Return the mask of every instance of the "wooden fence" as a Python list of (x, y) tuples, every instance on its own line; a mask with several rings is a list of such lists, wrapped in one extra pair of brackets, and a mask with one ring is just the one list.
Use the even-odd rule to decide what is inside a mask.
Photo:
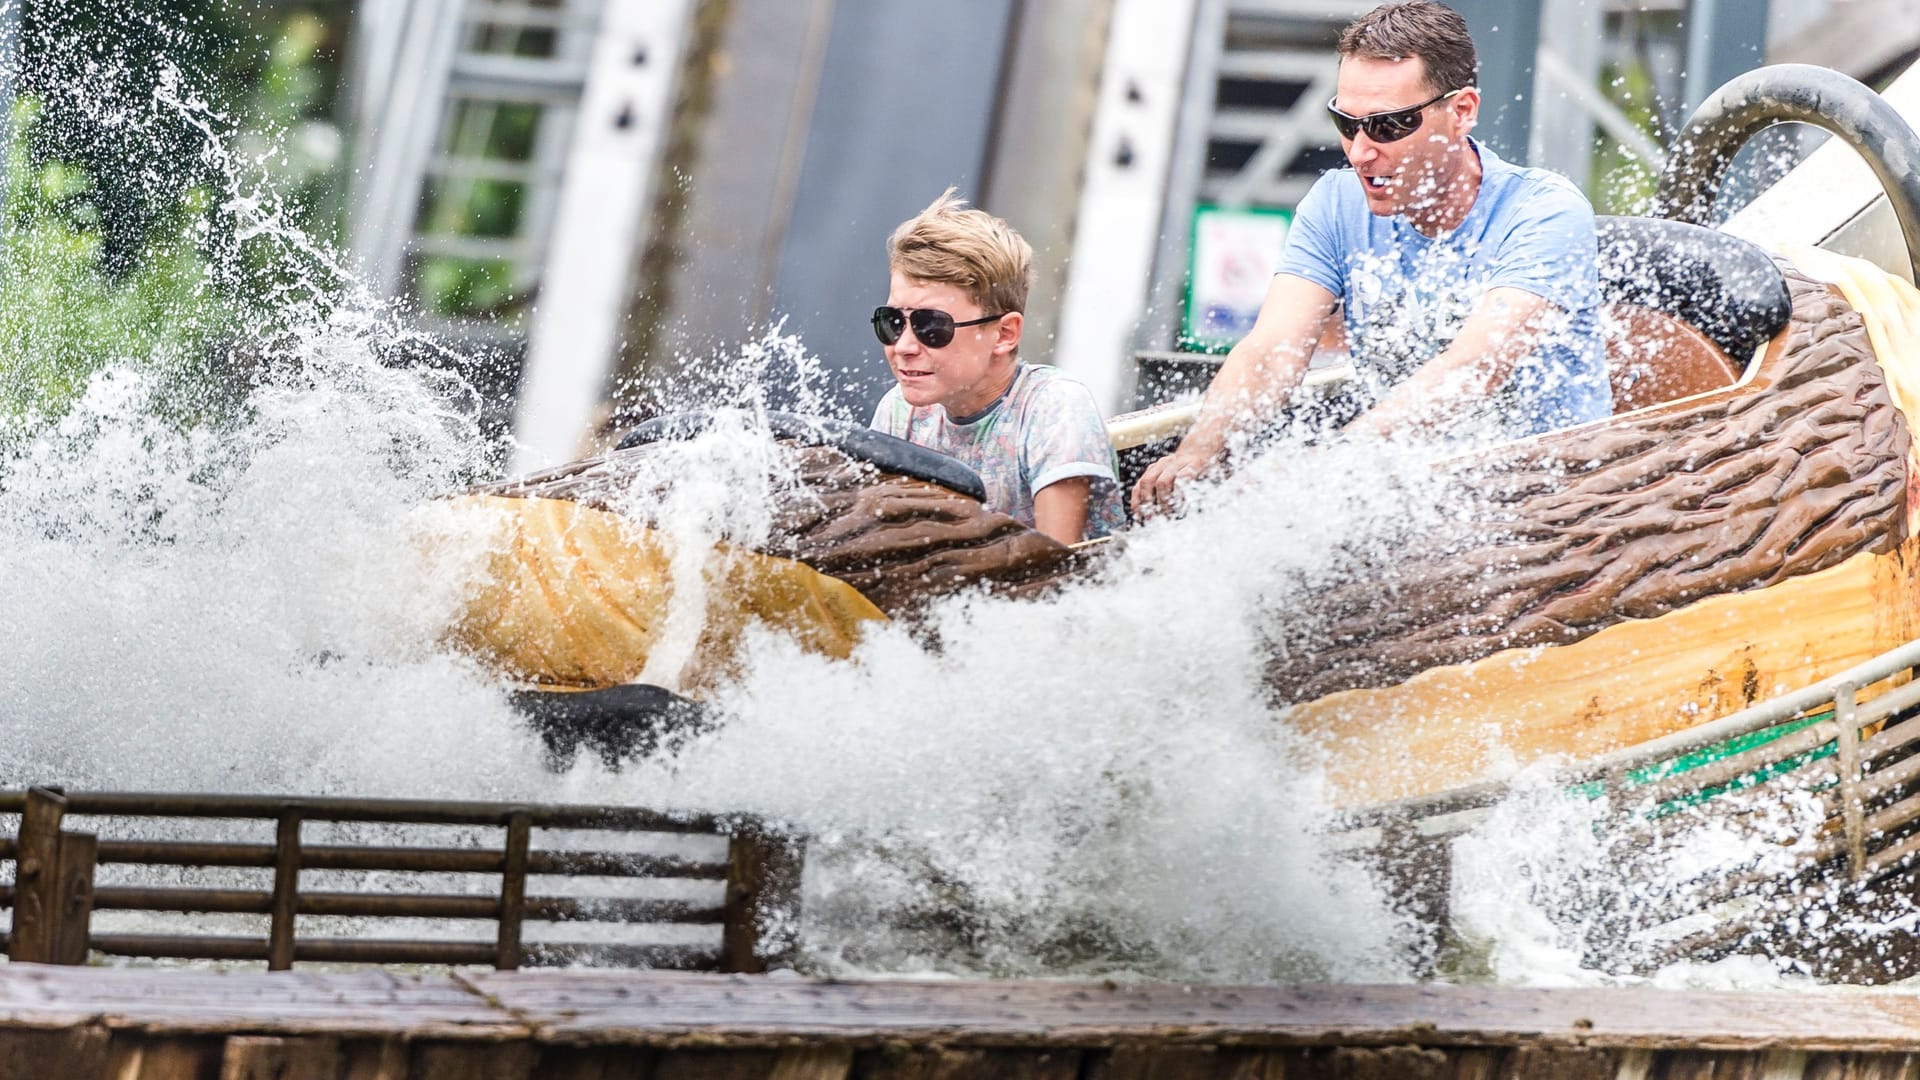
[[(792, 934), (762, 935), (771, 926), (791, 927), (797, 918), (799, 846), (749, 819), (667, 814), (627, 807), (181, 794), (71, 793), (35, 788), (0, 794), (0, 814), (19, 814), (18, 834), (0, 838), (0, 860), (13, 860), (13, 880), (0, 883), (0, 906), (12, 907), (12, 929), (0, 937), (11, 960), (80, 965), (94, 952), (110, 956), (255, 961), (281, 971), (298, 961), (486, 965), (500, 969), (573, 963), (753, 973), (785, 960)], [(487, 939), (302, 935), (301, 917), (332, 917), (336, 920), (485, 920), (495, 924)], [(267, 916), (265, 936), (218, 934), (187, 922), (175, 933), (102, 933), (93, 915), (107, 911)], [(640, 943), (600, 940), (525, 940), (529, 923), (711, 928), (710, 941)], [(158, 868), (161, 875), (202, 868), (272, 870), (271, 888), (238, 888), (231, 880), (192, 884), (100, 884), (98, 874), (107, 865)], [(162, 822), (185, 820), (273, 826), (272, 842), (150, 836)], [(529, 889), (533, 879), (627, 883), (629, 895), (535, 895)], [(373, 835), (358, 842), (307, 843), (302, 830), (317, 823), (363, 823)], [(705, 898), (632, 895), (641, 881), (707, 884)], [(302, 888), (302, 872), (331, 871), (369, 886), (345, 891)], [(569, 839), (583, 835), (625, 839), (625, 846), (551, 847), (535, 842), (536, 834)], [(704, 836), (709, 854), (634, 850), (648, 836), (670, 847)], [(450, 880), (472, 880), (498, 881), (484, 891), (420, 891)], [(456, 826), (458, 843), (413, 843), (432, 826)], [(90, 832), (64, 826), (82, 816), (96, 823)]]

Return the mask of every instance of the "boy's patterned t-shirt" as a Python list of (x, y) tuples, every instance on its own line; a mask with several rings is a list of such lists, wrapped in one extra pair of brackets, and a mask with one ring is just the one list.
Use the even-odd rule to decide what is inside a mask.
[(1006, 394), (990, 410), (966, 424), (954, 423), (941, 405), (909, 406), (897, 385), (882, 397), (870, 427), (963, 461), (981, 476), (987, 495), (986, 506), (1032, 527), (1035, 523), (1033, 493), (1064, 478), (1093, 477), (1088, 509), (1086, 538), (1106, 536), (1126, 522), (1117, 479), (1117, 461), (1096, 401), (1086, 386), (1052, 366), (1022, 364)]

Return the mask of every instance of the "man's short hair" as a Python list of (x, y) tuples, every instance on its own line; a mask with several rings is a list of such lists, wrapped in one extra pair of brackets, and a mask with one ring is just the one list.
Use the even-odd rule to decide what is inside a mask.
[(951, 186), (928, 207), (896, 228), (887, 241), (888, 268), (916, 281), (958, 285), (988, 314), (1024, 311), (1030, 287), (1032, 248), (1008, 223), (981, 210), (969, 209)]
[(1338, 55), (1343, 59), (1354, 57), (1384, 60), (1397, 60), (1416, 56), (1422, 58), (1431, 92), (1438, 94), (1478, 84), (1477, 51), (1464, 18), (1454, 10), (1431, 0), (1409, 0), (1380, 5), (1344, 28), (1338, 43)]

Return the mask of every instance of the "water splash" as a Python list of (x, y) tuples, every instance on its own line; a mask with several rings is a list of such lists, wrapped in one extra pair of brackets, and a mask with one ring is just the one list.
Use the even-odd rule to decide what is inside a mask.
[[(177, 383), (139, 355), (103, 356), (70, 408), (15, 415), (0, 434), (0, 609), (0, 785), (533, 798), (752, 811), (784, 821), (811, 839), (802, 940), (814, 971), (939, 971), (1256, 981), (1404, 979), (1433, 959), (1367, 870), (1336, 852), (1317, 748), (1283, 724), (1264, 684), (1266, 659), (1314, 635), (1317, 592), (1391, 562), (1397, 547), (1450, 512), (1421, 453), (1283, 439), (1179, 518), (1136, 530), (1099, 578), (1048, 599), (1012, 602), (974, 593), (935, 605), (922, 632), (878, 627), (848, 662), (826, 662), (768, 634), (751, 637), (740, 674), (713, 698), (726, 722), (675, 757), (614, 771), (588, 759), (555, 776), (505, 702), (506, 686), (440, 640), (478, 558), (433, 559), (418, 541), (436, 497), (489, 474), (500, 457), (483, 435), (471, 391), (444, 368), (391, 359), (447, 352), (368, 295), (328, 251), (292, 225), (256, 161), (228, 152), (233, 124), (191, 90), (191, 73), (165, 73), (151, 114), (91, 113), (102, 128), (195, 132), (191, 154), (217, 182), (184, 234), (211, 263), (204, 302), (236, 305), (241, 372), (198, 371), (201, 409), (176, 408)], [(767, 535), (770, 495), (789, 477), (764, 428), (761, 370), (808, 365), (800, 343), (777, 332), (687, 383), (675, 405), (748, 405), (665, 459), (673, 484), (636, 483), (625, 510), (658, 522), (674, 551), (675, 610), (651, 680), (673, 685), (702, 624), (717, 539), (750, 547)], [(1489, 834), (1530, 840), (1471, 849), (1456, 909), (1492, 935), (1496, 979), (1535, 983), (1596, 978), (1578, 939), (1581, 900), (1611, 871), (1581, 839), (1581, 804), (1527, 795), (1502, 810)], [(144, 159), (133, 167), (161, 176), (157, 138)], [(802, 403), (826, 398), (807, 380)]]
[[(1018, 603), (966, 595), (931, 612), (926, 637), (884, 627), (846, 664), (825, 663), (761, 635), (717, 703), (730, 722), (675, 760), (614, 772), (588, 760), (555, 777), (505, 702), (506, 685), (442, 643), (440, 635), (481, 557), (431, 558), (432, 498), (489, 474), (499, 455), (484, 439), (472, 393), (443, 367), (392, 359), (445, 352), (360, 288), (327, 249), (295, 227), (255, 161), (229, 151), (234, 126), (177, 71), (162, 72), (151, 115), (93, 114), (91, 122), (189, 133), (190, 145), (172, 145), (215, 179), (182, 233), (211, 267), (198, 296), (237, 311), (224, 352), (247, 357), (240, 370), (157, 371), (146, 354), (102, 355), (70, 404), (12, 418), (0, 446), (0, 619), (24, 645), (0, 656), (0, 785), (569, 799), (750, 810), (778, 817), (813, 838), (806, 945), (817, 970), (1129, 973), (1200, 978), (1402, 977), (1401, 928), (1366, 874), (1322, 850), (1324, 809), (1310, 752), (1275, 722), (1259, 674), (1279, 603), (1346, 542), (1327, 505), (1351, 502), (1347, 459), (1316, 457), (1312, 484), (1261, 483), (1255, 468), (1188, 519), (1139, 532), (1104, 580), (1051, 601)], [(656, 522), (674, 550), (675, 607), (653, 677), (671, 685), (703, 622), (715, 540), (751, 547), (765, 539), (772, 492), (792, 477), (764, 428), (759, 372), (770, 364), (808, 369), (804, 348), (778, 331), (710, 373), (685, 404), (749, 406), (664, 458), (672, 484), (635, 484), (626, 510)], [(204, 396), (186, 411), (169, 406), (184, 386)]]

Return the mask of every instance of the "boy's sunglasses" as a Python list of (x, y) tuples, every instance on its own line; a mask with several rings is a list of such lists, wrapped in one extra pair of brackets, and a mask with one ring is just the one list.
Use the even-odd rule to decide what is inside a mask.
[(1459, 88), (1441, 94), (1419, 104), (1396, 110), (1378, 112), (1361, 116), (1354, 116), (1339, 110), (1331, 99), (1327, 106), (1341, 137), (1350, 141), (1364, 130), (1370, 139), (1377, 143), (1392, 143), (1415, 133), (1422, 126), (1425, 108), (1462, 92), (1465, 88)]
[(931, 349), (943, 348), (952, 341), (956, 329), (990, 322), (1005, 317), (1006, 312), (957, 323), (949, 313), (935, 309), (906, 309), (883, 305), (874, 310), (871, 323), (876, 336), (883, 345), (891, 346), (900, 339), (906, 326), (911, 325), (915, 338), (924, 346)]

